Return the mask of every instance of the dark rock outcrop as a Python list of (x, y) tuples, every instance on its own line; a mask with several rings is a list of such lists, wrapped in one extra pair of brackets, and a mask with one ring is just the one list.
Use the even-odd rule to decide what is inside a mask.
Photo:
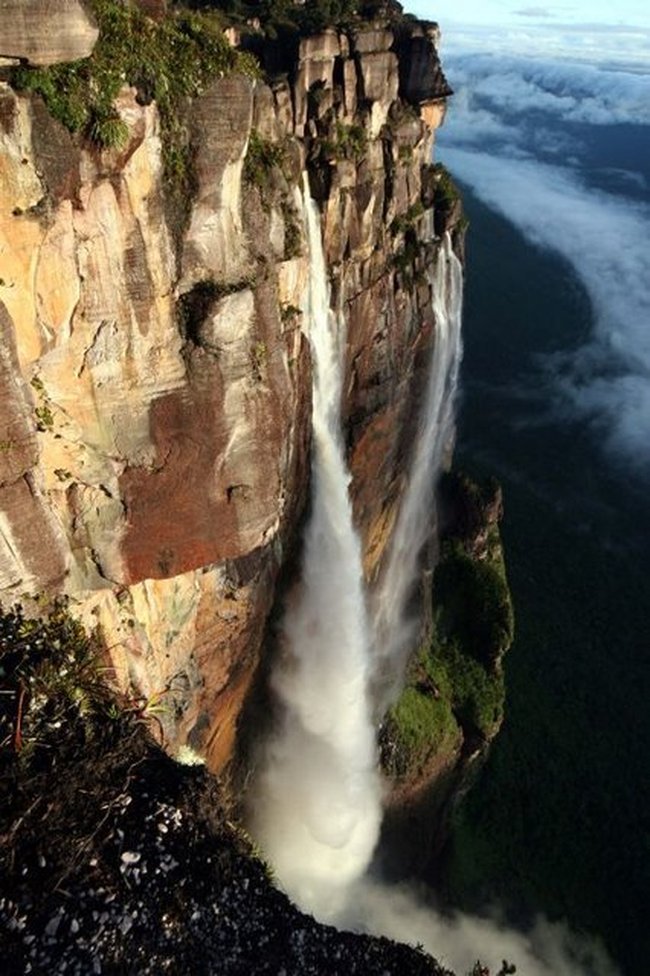
[(92, 644), (59, 606), (42, 622), (29, 624), (19, 612), (0, 614), (0, 943), (3, 976), (20, 976), (27, 973), (118, 974), (197, 976), (358, 974), (362, 976), (451, 976), (423, 953), (382, 939), (336, 931), (299, 912), (275, 886), (244, 832), (232, 823), (220, 783), (201, 766), (180, 766), (163, 753), (147, 733), (142, 719), (154, 702), (112, 699), (98, 672)]

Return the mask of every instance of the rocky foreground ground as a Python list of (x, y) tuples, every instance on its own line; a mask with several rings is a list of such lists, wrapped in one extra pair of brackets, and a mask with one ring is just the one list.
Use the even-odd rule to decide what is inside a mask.
[(92, 645), (62, 609), (39, 623), (25, 620), (19, 611), (0, 614), (0, 954), (4, 976), (19, 974), (192, 974), (271, 974), (289, 976), (352, 974), (445, 976), (445, 970), (419, 951), (382, 939), (336, 931), (299, 912), (276, 887), (242, 831), (228, 819), (219, 782), (201, 766), (182, 766), (171, 759), (155, 744), (144, 722), (148, 702), (114, 702), (104, 685)]

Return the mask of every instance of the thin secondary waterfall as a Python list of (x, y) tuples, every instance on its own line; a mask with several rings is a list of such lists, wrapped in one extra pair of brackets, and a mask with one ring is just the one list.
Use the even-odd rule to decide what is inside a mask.
[(387, 564), (373, 602), (373, 623), (375, 635), (375, 663), (379, 711), (387, 706), (401, 686), (405, 664), (417, 638), (418, 621), (409, 611), (408, 606), (413, 587), (417, 580), (420, 555), (424, 544), (431, 535), (434, 518), (434, 489), (453, 436), (455, 403), (462, 347), (461, 336), (463, 272), (461, 263), (454, 253), (450, 234), (446, 233), (430, 278), (436, 331), (426, 394), (407, 487), (403, 497), (389, 552)]
[(272, 678), (272, 689), (281, 706), (281, 727), (268, 744), (263, 771), (254, 798), (252, 828), (285, 890), (301, 905), (321, 918), (334, 918), (342, 908), (349, 885), (365, 871), (376, 843), (382, 814), (374, 729), (368, 692), (371, 661), (370, 629), (366, 610), (360, 544), (353, 527), (348, 488), (350, 477), (344, 458), (340, 415), (343, 366), (339, 331), (345, 327), (342, 318), (332, 315), (318, 210), (311, 199), (305, 177), (304, 208), (310, 255), (310, 275), (303, 309), (313, 360), (312, 513), (306, 532), (301, 583), (285, 615), (282, 638), (285, 653)]

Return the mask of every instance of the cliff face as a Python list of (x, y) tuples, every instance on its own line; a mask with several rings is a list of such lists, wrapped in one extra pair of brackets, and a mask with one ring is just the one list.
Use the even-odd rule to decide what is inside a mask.
[[(0, 596), (5, 604), (36, 595), (67, 594), (89, 626), (98, 628), (120, 685), (130, 696), (165, 703), (159, 721), (172, 752), (187, 741), (220, 770), (231, 756), (237, 716), (256, 672), (279, 571), (288, 557), (308, 494), (311, 364), (300, 315), (309, 260), (301, 217), (301, 171), (309, 169), (312, 192), (321, 202), (334, 300), (348, 311), (346, 416), (353, 499), (369, 578), (377, 572), (393, 523), (414, 432), (414, 419), (435, 327), (426, 270), (431, 261), (435, 174), (430, 165), (434, 128), (442, 117), (447, 87), (440, 73), (432, 31), (416, 26), (401, 34), (380, 25), (349, 34), (330, 30), (302, 41), (272, 85), (234, 74), (220, 79), (187, 105), (185, 124), (193, 161), (192, 194), (181, 217), (171, 206), (159, 112), (127, 87), (115, 104), (129, 135), (119, 148), (101, 149), (73, 136), (48, 114), (42, 102), (0, 84), (0, 399)], [(417, 76), (399, 65), (424, 64)], [(450, 219), (442, 207), (435, 226)]]

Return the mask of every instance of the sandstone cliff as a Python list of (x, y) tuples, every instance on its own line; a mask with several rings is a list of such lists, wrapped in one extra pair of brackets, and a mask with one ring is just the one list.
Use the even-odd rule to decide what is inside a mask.
[[(291, 551), (308, 494), (311, 366), (300, 318), (308, 258), (301, 217), (301, 172), (306, 168), (323, 214), (325, 245), (335, 299), (349, 315), (345, 413), (355, 515), (362, 537), (368, 578), (376, 574), (393, 525), (413, 435), (413, 420), (435, 331), (427, 269), (437, 244), (433, 232), (460, 219), (437, 194), (431, 149), (448, 90), (437, 59), (434, 28), (375, 24), (300, 39), (265, 81), (230, 72), (184, 102), (183, 137), (192, 165), (180, 215), (165, 153), (169, 134), (155, 102), (134, 87), (123, 87), (112, 108), (121, 127), (113, 147), (93, 144), (52, 117), (40, 99), (20, 92), (8, 76), (0, 86), (0, 399), (0, 595), (4, 603), (66, 593), (77, 613), (100, 635), (120, 686), (133, 700), (165, 704), (158, 719), (171, 752), (188, 742), (218, 771), (231, 757), (238, 715), (258, 667), (279, 573)], [(9, 47), (0, 54), (45, 63), (81, 53), (31, 53)]]

